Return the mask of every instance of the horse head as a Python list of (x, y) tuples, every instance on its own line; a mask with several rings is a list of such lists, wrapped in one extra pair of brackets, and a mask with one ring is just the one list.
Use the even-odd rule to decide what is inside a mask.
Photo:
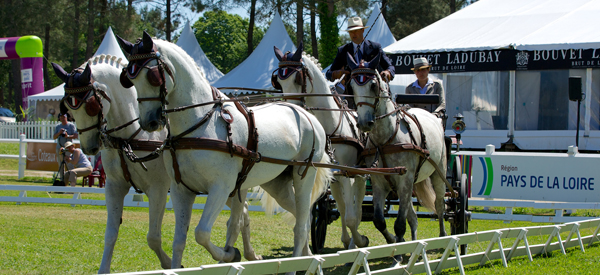
[(310, 77), (304, 65), (302, 57), (303, 48), (303, 44), (301, 41), (294, 53), (288, 51), (284, 54), (280, 49), (274, 46), (274, 51), (276, 56), (279, 61), (278, 69), (275, 70), (272, 75), (271, 81), (274, 88), (280, 90), (285, 93), (297, 93), (306, 92), (306, 78)]
[(349, 53), (347, 57), (347, 62), (351, 70), (351, 77), (349, 82), (347, 85), (350, 94), (354, 94), (357, 108), (359, 129), (365, 132), (368, 132), (372, 130), (375, 124), (375, 118), (380, 110), (380, 97), (384, 97), (387, 96), (387, 88), (386, 84), (381, 78), (376, 69), (380, 59), (380, 54), (370, 61), (358, 64)]
[(55, 72), (58, 77), (65, 82), (65, 94), (60, 103), (60, 109), (63, 114), (70, 110), (79, 126), (84, 126), (81, 128), (77, 128), (81, 142), (81, 147), (85, 154), (89, 154), (94, 155), (98, 153), (100, 146), (100, 128), (102, 121), (102, 112), (103, 107), (110, 108), (109, 103), (101, 99), (98, 94), (97, 89), (93, 83), (93, 79), (89, 62), (84, 69), (78, 68), (74, 69), (71, 73), (67, 73), (59, 64), (52, 63)]
[[(125, 40), (117, 35), (117, 40), (124, 51), (129, 54), (128, 58), (129, 62), (128, 66), (124, 68), (120, 78), (121, 84), (126, 88), (135, 85), (138, 95), (141, 128), (147, 131), (160, 131), (166, 124), (166, 118), (162, 112), (167, 103), (167, 91), (172, 90), (174, 86), (173, 77), (168, 64), (164, 61), (154, 42), (148, 33), (144, 31), (143, 37), (134, 44)], [(147, 77), (137, 77), (144, 74)]]

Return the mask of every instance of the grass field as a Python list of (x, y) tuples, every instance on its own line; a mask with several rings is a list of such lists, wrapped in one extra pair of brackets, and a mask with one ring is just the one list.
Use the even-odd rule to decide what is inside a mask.
[[(91, 274), (97, 272), (103, 252), (106, 217), (106, 207), (42, 204), (21, 204), (0, 202), (0, 274)], [(509, 262), (509, 268), (504, 268), (500, 261), (489, 262), (484, 267), (466, 266), (467, 274), (596, 274), (600, 263), (600, 246), (596, 243), (582, 252), (577, 248), (569, 249), (566, 256), (558, 252), (536, 257), (531, 263), (524, 257), (518, 257)], [(160, 269), (159, 263), (153, 252), (147, 247), (146, 240), (148, 213), (146, 208), (125, 208), (119, 236), (112, 261), (111, 272), (129, 272)], [(258, 212), (251, 212), (252, 243), (256, 252), (267, 259), (290, 257), (293, 244), (292, 227), (285, 222), (280, 215), (270, 217)], [(192, 267), (215, 263), (206, 250), (195, 242), (193, 233), (202, 211), (194, 211), (183, 262), (184, 267)], [(504, 223), (500, 221), (477, 221), (470, 222), (470, 232), (502, 228), (541, 225), (527, 222)], [(333, 253), (343, 249), (340, 239), (341, 225), (339, 219), (328, 227), (325, 253)], [(175, 220), (173, 211), (166, 211), (163, 225), (163, 249), (170, 255)], [(212, 240), (216, 245), (223, 246), (225, 239), (225, 224), (230, 212), (222, 211), (213, 228)], [(360, 231), (369, 237), (371, 246), (385, 244), (385, 240), (370, 221), (360, 224)], [(50, 178), (26, 178), (18, 182), (14, 176), (0, 176), (0, 184), (50, 185)], [(419, 219), (419, 239), (437, 237), (438, 232), (437, 221)], [(394, 262), (391, 258), (371, 262), (371, 270), (388, 267)], [(349, 267), (340, 266), (325, 270), (325, 274), (347, 274)], [(469, 251), (483, 251), (487, 246), (487, 242), (470, 245)], [(531, 236), (527, 238), (531, 245), (546, 242), (542, 237)], [(28, 196), (70, 196), (38, 192), (28, 192)], [(518, 209), (523, 213), (543, 215), (544, 211), (528, 209)], [(83, 199), (104, 199), (100, 194), (84, 194)], [(600, 215), (599, 211), (575, 212), (579, 215), (596, 216)], [(430, 258), (440, 257), (439, 251), (427, 251)], [(503, 246), (508, 248), (515, 239), (504, 239)], [(458, 269), (445, 270), (443, 274), (458, 274)], [(0, 191), (0, 196), (15, 195), (12, 191)], [(393, 230), (393, 219), (388, 219), (388, 229)], [(240, 237), (235, 246), (242, 251), (242, 243)], [(591, 231), (583, 231), (581, 235), (590, 235)], [(491, 209), (491, 211), (500, 211), (503, 209)], [(450, 232), (449, 223), (445, 228)]]

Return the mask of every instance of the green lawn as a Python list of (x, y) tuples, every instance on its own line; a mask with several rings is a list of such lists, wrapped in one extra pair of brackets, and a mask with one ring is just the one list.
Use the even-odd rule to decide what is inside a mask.
[[(103, 252), (106, 217), (106, 207), (47, 204), (21, 204), (0, 201), (0, 274), (91, 274), (97, 272)], [(583, 253), (577, 248), (570, 248), (566, 256), (556, 251), (545, 256), (535, 256), (531, 263), (524, 257), (513, 258), (505, 269), (499, 261), (492, 261), (481, 267), (474, 265), (465, 267), (468, 274), (552, 274), (556, 273), (577, 274), (595, 274), (600, 263), (600, 246), (596, 243)], [(160, 269), (159, 263), (153, 252), (147, 247), (146, 238), (148, 223), (148, 214), (146, 208), (126, 208), (112, 262), (112, 272), (129, 272)], [(281, 215), (270, 217), (258, 212), (251, 212), (252, 243), (256, 252), (266, 259), (289, 257), (292, 251), (293, 241), (292, 227), (285, 222)], [(194, 210), (183, 261), (183, 266), (192, 267), (215, 263), (206, 250), (195, 242), (193, 232), (202, 212)], [(469, 224), (470, 232), (504, 228), (534, 226), (539, 224), (524, 222), (505, 223), (501, 221), (489, 221), (475, 220)], [(340, 239), (341, 224), (339, 220), (331, 224), (328, 229), (324, 253), (334, 253), (343, 249)], [(175, 220), (173, 211), (166, 211), (163, 224), (163, 249), (170, 255)], [(223, 246), (225, 239), (225, 225), (230, 212), (222, 211), (213, 228), (212, 241), (219, 246)], [(31, 177), (18, 181), (15, 176), (0, 176), (0, 184), (50, 185), (50, 179)], [(437, 221), (419, 219), (419, 239), (438, 237)], [(386, 244), (385, 240), (370, 222), (363, 222), (360, 227), (361, 232), (369, 237), (371, 246)], [(389, 267), (394, 259), (389, 258), (371, 262), (371, 270)], [(538, 210), (522, 208), (514, 212), (539, 215), (554, 214), (551, 210)], [(340, 266), (325, 270), (325, 274), (347, 274), (349, 267)], [(469, 245), (469, 252), (486, 250), (487, 241)], [(72, 197), (65, 194), (50, 194), (43, 192), (28, 192), (28, 196)], [(574, 214), (594, 217), (600, 216), (600, 211), (582, 210)], [(530, 245), (546, 242), (544, 237), (529, 236)], [(102, 194), (83, 194), (84, 199), (104, 199)], [(440, 251), (427, 251), (430, 259), (441, 257)], [(18, 191), (0, 191), (0, 196), (17, 195)], [(503, 239), (504, 248), (509, 248), (515, 239)], [(388, 230), (393, 231), (393, 219), (387, 219)], [(458, 269), (445, 270), (443, 274), (458, 274)], [(581, 231), (582, 236), (592, 234), (592, 229)], [(243, 250), (240, 237), (235, 247)], [(446, 230), (450, 232), (450, 225), (446, 222)], [(500, 208), (489, 211), (504, 211)], [(481, 208), (471, 210), (483, 212)]]

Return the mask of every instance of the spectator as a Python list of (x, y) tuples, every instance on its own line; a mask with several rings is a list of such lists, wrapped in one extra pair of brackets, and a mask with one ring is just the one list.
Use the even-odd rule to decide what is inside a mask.
[(47, 114), (46, 120), (50, 121), (54, 121), (55, 111), (55, 109), (54, 108), (50, 108), (49, 111), (48, 116)]
[(67, 141), (64, 148), (70, 153), (68, 156), (65, 156), (66, 162), (75, 167), (66, 172), (65, 175), (69, 181), (71, 187), (76, 186), (76, 177), (83, 177), (87, 176), (91, 174), (93, 169), (90, 162), (87, 157), (82, 151), (81, 149), (75, 148), (73, 142)]
[[(59, 114), (59, 119), (61, 123), (56, 126), (54, 134), (53, 139), (56, 139), (56, 152), (57, 160), (59, 167), (63, 160), (63, 156), (60, 151), (60, 149), (65, 147), (65, 142), (72, 142), (72, 140), (78, 138), (78, 134), (75, 125), (72, 123), (67, 121), (67, 114)], [(59, 169), (59, 179), (64, 182), (64, 166), (63, 169)], [(74, 168), (71, 164), (67, 163), (67, 167), (69, 170)]]

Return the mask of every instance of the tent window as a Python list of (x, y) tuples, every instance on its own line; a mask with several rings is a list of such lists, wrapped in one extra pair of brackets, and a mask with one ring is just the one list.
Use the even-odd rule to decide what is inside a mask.
[[(515, 130), (566, 130), (570, 128), (569, 118), (572, 111), (568, 98), (568, 84), (569, 70), (552, 70), (550, 71), (520, 71), (516, 73), (516, 85), (515, 126)], [(574, 118), (572, 128), (575, 129)], [(576, 104), (574, 111), (576, 117)]]
[[(592, 69), (592, 94), (590, 110), (591, 115), (590, 124), (590, 130), (600, 130), (600, 73), (600, 69)], [(583, 109), (582, 112), (583, 115)]]
[[(508, 76), (508, 72), (481, 72), (459, 73), (448, 74), (447, 79), (446, 103), (448, 116), (451, 118), (459, 112), (463, 115), (468, 130), (506, 130), (508, 123), (508, 101), (509, 95)], [(451, 123), (445, 126), (449, 129)]]

